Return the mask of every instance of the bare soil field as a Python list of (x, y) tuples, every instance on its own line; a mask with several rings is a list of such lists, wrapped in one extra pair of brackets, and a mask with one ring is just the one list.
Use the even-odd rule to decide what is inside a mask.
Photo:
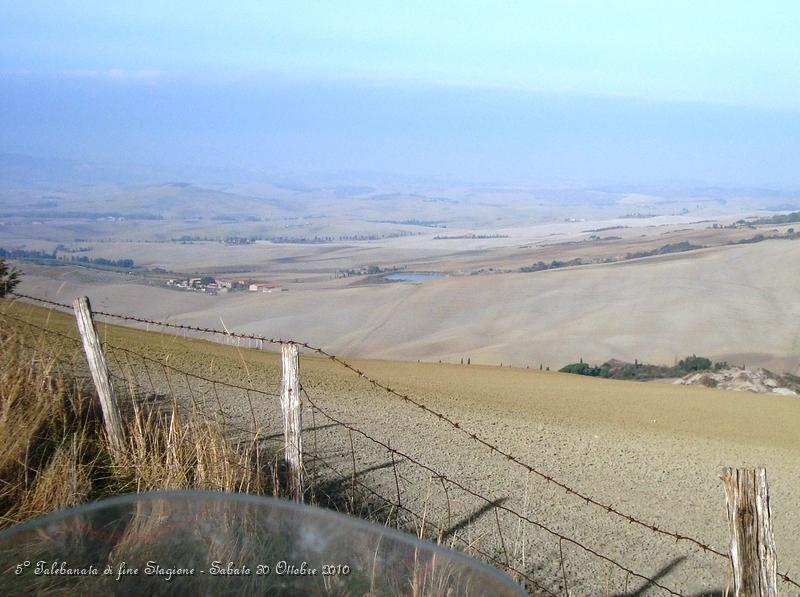
[[(796, 432), (800, 417), (800, 401), (791, 397), (755, 395), (694, 387), (612, 381), (508, 367), (358, 360), (352, 363), (368, 375), (452, 418), (467, 432), (475, 433), (573, 488), (658, 527), (696, 537), (725, 552), (727, 533), (723, 489), (718, 477), (723, 466), (767, 465), (770, 481), (780, 568), (795, 577), (800, 569), (800, 496), (797, 492), (800, 447)], [(685, 595), (722, 595), (728, 581), (726, 561), (689, 544), (662, 537), (583, 502), (481, 446), (442, 421), (376, 388), (329, 360), (303, 354), (300, 379), (308, 393), (304, 400), (304, 446), (323, 459), (306, 465), (317, 484), (330, 476), (354, 479), (412, 510), (427, 512), (427, 523), (445, 528), (444, 539), (463, 549), (462, 541), (526, 568), (543, 588), (561, 595), (564, 580), (574, 595), (622, 594), (659, 595), (662, 591), (567, 542), (561, 542), (535, 524), (523, 523), (491, 504), (500, 504), (573, 539)], [(279, 360), (274, 353), (102, 324), (98, 327), (107, 341), (191, 372), (270, 392), (278, 391)], [(266, 396), (220, 389), (225, 410), (244, 425), (253, 416), (268, 434), (280, 435), (279, 413), (274, 400)], [(351, 435), (336, 420), (347, 423), (488, 498), (488, 505), (401, 458), (396, 464), (398, 481), (388, 452), (358, 433)], [(75, 334), (69, 317), (17, 303), (4, 310), (69, 334)], [(150, 383), (161, 384), (157, 370), (152, 367)], [(194, 381), (193, 396), (207, 392)], [(110, 361), (124, 376), (125, 363)], [(146, 375), (137, 364), (139, 378)]]
[[(581, 358), (594, 363), (614, 358), (667, 365), (691, 352), (740, 365), (761, 366), (780, 372), (798, 373), (800, 342), (795, 322), (800, 321), (800, 277), (796, 276), (800, 242), (770, 240), (753, 244), (725, 246), (623, 262), (526, 273), (501, 273), (472, 276), (454, 275), (421, 283), (400, 283), (353, 286), (353, 278), (331, 279), (330, 273), (320, 273), (321, 281), (293, 283), (291, 274), (281, 274), (289, 291), (271, 294), (241, 293), (211, 296), (168, 290), (122, 274), (88, 272), (77, 267), (44, 268), (28, 265), (20, 291), (69, 300), (77, 294), (88, 294), (98, 307), (202, 325), (220, 325), (286, 337), (300, 337), (350, 356), (392, 359), (456, 362), (469, 358), (475, 363), (557, 368)], [(292, 257), (294, 269), (318, 267), (334, 257), (315, 249), (314, 255)]]

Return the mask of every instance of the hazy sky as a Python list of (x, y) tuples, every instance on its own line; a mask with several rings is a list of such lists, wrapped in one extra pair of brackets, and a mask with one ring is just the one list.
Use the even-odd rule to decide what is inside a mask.
[(7, 2), (0, 0), (0, 151), (115, 161), (212, 164), (293, 171), (379, 171), (497, 181), (590, 180), (653, 182), (680, 180), (800, 186), (800, 35), (800, 2), (613, 1), (437, 2), (229, 2)]

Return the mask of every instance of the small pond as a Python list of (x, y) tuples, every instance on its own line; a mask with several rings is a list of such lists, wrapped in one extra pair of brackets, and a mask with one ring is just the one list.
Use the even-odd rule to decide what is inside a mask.
[(446, 274), (429, 272), (428, 273), (418, 272), (401, 272), (397, 273), (394, 273), (384, 276), (385, 279), (390, 281), (411, 282), (423, 282), (446, 277)]

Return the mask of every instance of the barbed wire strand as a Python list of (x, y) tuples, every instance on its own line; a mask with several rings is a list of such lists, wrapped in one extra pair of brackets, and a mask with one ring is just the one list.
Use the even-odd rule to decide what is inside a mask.
[[(223, 408), (216, 388), (217, 384), (244, 391), (251, 390), (272, 397), (278, 395), (216, 380), (212, 380), (202, 376), (194, 375), (132, 350), (113, 345), (107, 342), (102, 342), (103, 347), (110, 361), (113, 357), (118, 367), (124, 374), (124, 369), (113, 356), (118, 351), (123, 353), (126, 357), (129, 369), (133, 371), (137, 369), (130, 361), (130, 356), (140, 359), (150, 387), (150, 394), (155, 396), (160, 394), (153, 379), (148, 363), (155, 365), (162, 369), (166, 385), (170, 385), (170, 376), (166, 371), (170, 369), (179, 374), (186, 377), (188, 384), (188, 378), (195, 378), (210, 384), (215, 388), (215, 393), (218, 405), (224, 418), (220, 423), (230, 429), (246, 434), (257, 432), (258, 426), (248, 429), (230, 422), (228, 415)], [(15, 320), (17, 322), (35, 329), (43, 334), (51, 334), (63, 339), (80, 344), (80, 340), (51, 329), (45, 328), (5, 313), (0, 313), (0, 316)], [(111, 369), (108, 376), (126, 386), (131, 382), (126, 377), (118, 375)], [(63, 358), (58, 358), (50, 351), (47, 357), (73, 369), (76, 363), (72, 362), (66, 363)], [(33, 351), (42, 351), (42, 347), (34, 347), (20, 341), (18, 342), (26, 348)], [(135, 384), (139, 389), (146, 390), (135, 376)], [(86, 375), (88, 380), (89, 375), (87, 370)], [(255, 417), (253, 419), (255, 425)]]
[[(104, 348), (108, 347), (114, 350), (134, 355), (143, 360), (158, 365), (159, 367), (164, 366), (182, 376), (187, 375), (193, 378), (212, 384), (214, 383), (234, 389), (253, 392), (261, 395), (275, 398), (281, 396), (276, 392), (269, 392), (256, 388), (249, 387), (216, 379), (209, 378), (205, 376), (190, 372), (175, 366), (120, 346), (114, 345), (106, 341), (101, 342)], [(0, 312), (0, 316), (8, 318), (43, 332), (54, 335), (80, 345), (81, 340), (58, 331), (38, 325), (34, 323), (7, 313)]]
[[(539, 583), (528, 574), (511, 565), (505, 563), (489, 553), (479, 548), (456, 533), (452, 535), (454, 540), (460, 541), (466, 548), (471, 550), (495, 564), (519, 575), (530, 583), (536, 588), (545, 592), (552, 597), (560, 597)], [(381, 494), (373, 488), (357, 478), (355, 483), (370, 495), (379, 499), (391, 508), (402, 510), (413, 517), (418, 521), (423, 518), (420, 514), (401, 504), (397, 503)], [(319, 453), (310, 454), (312, 461), (321, 463), (338, 476), (341, 481), (351, 483), (352, 475), (345, 475), (327, 460), (318, 454)], [(435, 528), (438, 534), (443, 534), (446, 530), (436, 523), (429, 522)]]
[(309, 404), (327, 419), (379, 446), (391, 453), (412, 463), (428, 472), (435, 477), (449, 483), (463, 492), (534, 526), (545, 532), (574, 546), (616, 567), (625, 572), (667, 592), (672, 595), (682, 596), (656, 580), (636, 572), (610, 557), (600, 553), (577, 540), (567, 536), (533, 519), (476, 492), (459, 482), (441, 473), (428, 465), (376, 438), (364, 431), (341, 420), (330, 414), (313, 401), (302, 383), (300, 389)]

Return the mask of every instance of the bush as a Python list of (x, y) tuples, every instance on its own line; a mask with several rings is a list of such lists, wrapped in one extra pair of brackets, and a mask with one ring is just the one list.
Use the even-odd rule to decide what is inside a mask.
[(708, 370), (712, 368), (712, 363), (710, 359), (704, 357), (700, 357), (693, 355), (683, 360), (679, 361), (678, 365), (678, 369), (682, 371), (689, 372)]
[(606, 378), (610, 377), (610, 372), (608, 368), (604, 367), (594, 367), (582, 362), (578, 363), (572, 363), (560, 369), (559, 372), (598, 377)]
[(587, 370), (592, 368), (588, 364), (582, 363), (573, 363), (565, 366), (559, 370), (559, 372), (584, 375), (587, 374)]
[(0, 258), (0, 298), (2, 298), (13, 291), (20, 281), (21, 272), (14, 268), (9, 267), (4, 259)]

